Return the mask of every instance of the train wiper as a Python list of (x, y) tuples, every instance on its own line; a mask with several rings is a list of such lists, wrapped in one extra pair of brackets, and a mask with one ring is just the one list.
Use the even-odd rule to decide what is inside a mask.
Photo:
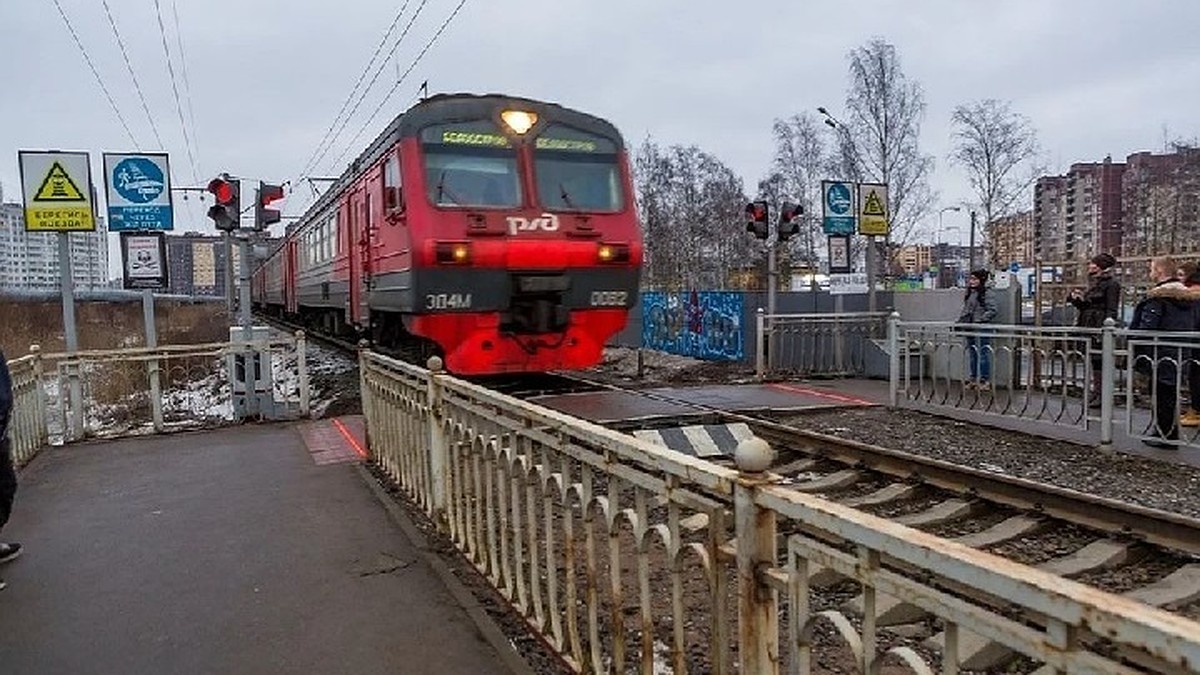
[(569, 209), (578, 210), (578, 209), (571, 199), (570, 196), (563, 183), (559, 182), (558, 186), (560, 190), (560, 195), (563, 201)]
[(444, 193), (451, 199), (451, 203), (457, 206), (461, 204), (460, 201), (454, 193), (445, 186), (446, 172), (444, 169), (440, 175), (437, 187), (437, 191), (435, 199), (436, 203), (442, 204), (442, 197)]

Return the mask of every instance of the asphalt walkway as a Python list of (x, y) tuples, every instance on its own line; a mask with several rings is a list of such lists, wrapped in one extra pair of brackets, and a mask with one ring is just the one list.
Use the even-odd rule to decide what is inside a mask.
[(338, 446), (322, 424), (249, 426), (209, 432), (78, 445), (46, 451), (23, 471), (15, 511), (3, 537), (24, 543), (24, 555), (0, 569), (9, 587), (0, 592), (0, 674), (53, 673), (307, 673), (508, 673), (505, 660), (445, 586), (431, 564), (384, 508), (353, 463), (352, 442)]

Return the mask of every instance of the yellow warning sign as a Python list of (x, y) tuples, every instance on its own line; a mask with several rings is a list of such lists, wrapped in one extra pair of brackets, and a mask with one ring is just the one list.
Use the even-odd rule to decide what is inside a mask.
[(43, 202), (47, 201), (58, 202), (86, 202), (86, 199), (59, 162), (54, 162), (34, 197), (32, 201)]
[(89, 159), (87, 153), (33, 152), (21, 151), (19, 155), (25, 210), (25, 231), (55, 232), (78, 231), (95, 231), (95, 221), (92, 201)]
[(887, 186), (883, 184), (870, 184), (864, 183), (859, 186), (859, 216), (858, 221), (860, 234), (872, 236), (886, 236), (889, 231), (889, 224), (887, 216)]

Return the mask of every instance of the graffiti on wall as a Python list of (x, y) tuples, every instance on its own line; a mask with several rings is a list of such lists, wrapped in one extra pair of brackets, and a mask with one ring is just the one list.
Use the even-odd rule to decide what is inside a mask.
[(643, 346), (650, 349), (706, 360), (741, 361), (745, 357), (743, 316), (744, 306), (743, 294), (739, 292), (702, 292), (693, 291), (680, 293), (644, 292), (641, 299), (643, 318)]

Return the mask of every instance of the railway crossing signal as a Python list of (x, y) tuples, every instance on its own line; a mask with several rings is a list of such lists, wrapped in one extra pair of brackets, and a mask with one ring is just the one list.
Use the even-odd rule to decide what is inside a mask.
[(232, 179), (226, 173), (219, 176), (208, 183), (207, 190), (214, 195), (216, 204), (208, 210), (208, 215), (214, 222), (217, 229), (225, 231), (232, 231), (238, 228), (240, 220), (240, 185), (239, 181)]
[(768, 212), (768, 206), (766, 201), (756, 201), (748, 204), (745, 209), (747, 218), (747, 231), (752, 232), (756, 238), (766, 240), (769, 235)]
[(777, 231), (778, 241), (785, 241), (799, 232), (799, 224), (796, 219), (803, 214), (803, 206), (789, 202), (784, 202), (782, 206)]
[(278, 223), (281, 219), (281, 212), (276, 209), (267, 208), (271, 203), (284, 198), (284, 191), (282, 185), (271, 185), (260, 181), (256, 194), (254, 227), (258, 230), (265, 230), (270, 224)]

